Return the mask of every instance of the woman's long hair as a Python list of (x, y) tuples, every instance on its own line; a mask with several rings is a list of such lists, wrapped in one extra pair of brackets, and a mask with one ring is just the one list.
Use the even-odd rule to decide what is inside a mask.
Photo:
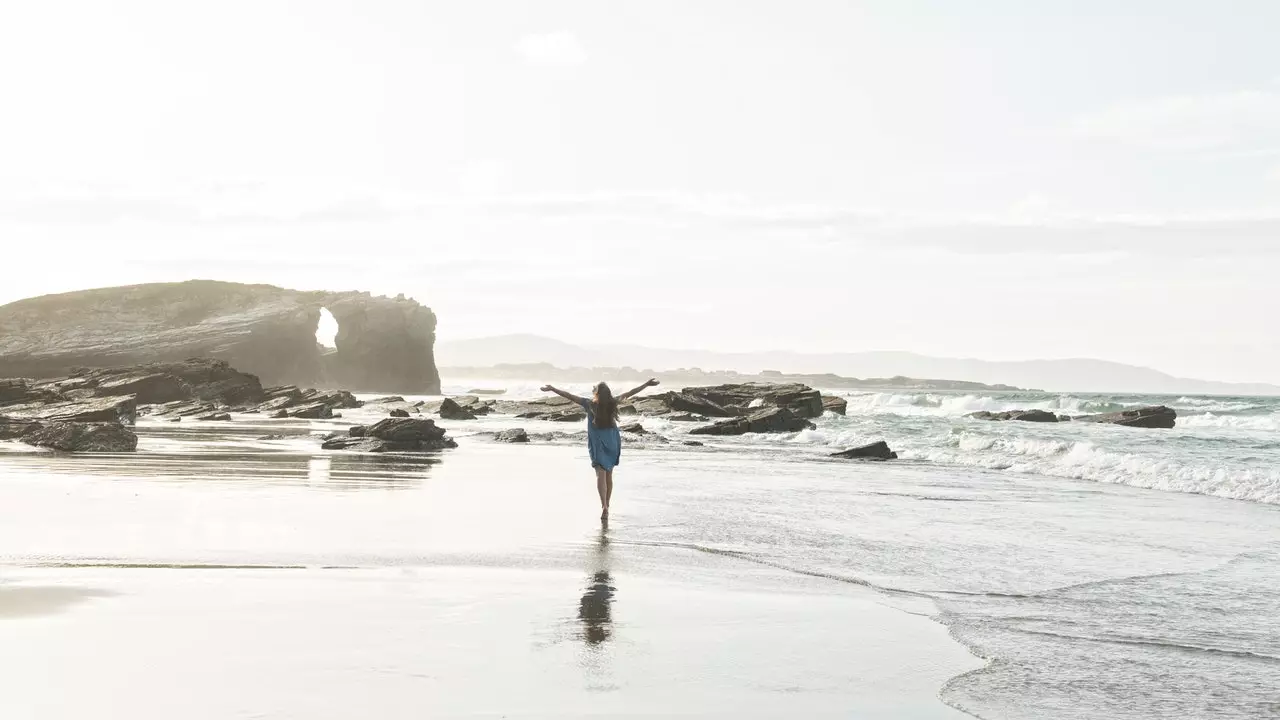
[(616, 427), (618, 420), (618, 405), (608, 385), (601, 381), (595, 386), (592, 404), (592, 412), (594, 419), (595, 427), (602, 429)]

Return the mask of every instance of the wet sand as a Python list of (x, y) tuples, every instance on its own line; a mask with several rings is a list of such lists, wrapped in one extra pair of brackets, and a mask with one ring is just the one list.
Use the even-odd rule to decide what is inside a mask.
[(697, 715), (775, 717), (966, 718), (936, 698), (947, 679), (982, 665), (927, 616), (929, 606), (896, 603), (857, 585), (801, 575), (717, 554), (629, 541), (628, 526), (664, 522), (661, 514), (629, 501), (628, 482), (643, 483), (645, 466), (663, 462), (660, 454), (632, 453), (620, 474), (612, 527), (600, 530), (592, 485), (577, 448), (499, 446), (474, 441), (434, 463), (384, 473), (387, 462), (300, 455), (269, 457), (250, 452), (178, 462), (142, 455), (132, 459), (0, 456), (0, 673), (6, 680), (0, 711), (3, 718), (411, 718), (450, 716), (520, 717)]

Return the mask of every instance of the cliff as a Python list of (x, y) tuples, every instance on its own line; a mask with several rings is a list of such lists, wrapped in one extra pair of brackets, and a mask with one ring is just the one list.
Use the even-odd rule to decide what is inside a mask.
[[(43, 378), (69, 374), (78, 367), (103, 367), (179, 361), (196, 357), (216, 358), (260, 377), (268, 385), (299, 385), (420, 394), (438, 394), (441, 385), (434, 359), (436, 317), (432, 311), (411, 299), (376, 297), (360, 292), (304, 292), (269, 286), (196, 280), (99, 289), (39, 297), (0, 306), (0, 377)], [(327, 308), (339, 324), (335, 351), (318, 346), (315, 335), (321, 308)]]

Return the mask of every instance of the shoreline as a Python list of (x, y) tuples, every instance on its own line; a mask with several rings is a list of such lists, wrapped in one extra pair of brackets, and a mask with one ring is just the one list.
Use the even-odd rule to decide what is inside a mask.
[[(14, 592), (62, 593), (74, 601), (45, 603), (46, 613), (0, 614), (0, 667), (20, 690), (0, 700), (2, 715), (20, 717), (39, 705), (59, 717), (83, 716), (98, 687), (147, 685), (148, 693), (130, 693), (129, 715), (144, 719), (170, 716), (184, 695), (217, 696), (209, 678), (241, 689), (244, 705), (222, 699), (184, 717), (213, 718), (267, 708), (271, 717), (337, 718), (370, 713), (369, 694), (395, 699), (372, 713), (380, 718), (499, 713), (517, 717), (678, 712), (698, 715), (953, 718), (969, 717), (938, 699), (948, 679), (982, 664), (937, 621), (897, 608), (870, 589), (689, 549), (634, 542), (629, 533), (659, 521), (629, 484), (643, 482), (654, 455), (632, 452), (611, 528), (602, 535), (578, 448), (518, 447), (473, 443), (450, 453), (410, 483), (379, 485), (297, 483), (278, 476), (215, 481), (78, 475), (66, 464), (53, 476), (34, 470), (10, 475), (0, 485), (1, 609)], [(31, 674), (53, 663), (82, 691), (51, 701)], [(606, 627), (591, 628), (586, 619), (609, 605)], [(606, 571), (607, 601), (591, 588)], [(115, 648), (108, 667), (95, 658), (101, 648)], [(493, 508), (491, 490), (504, 493), (506, 508)], [(609, 637), (594, 644), (583, 638), (601, 631)]]

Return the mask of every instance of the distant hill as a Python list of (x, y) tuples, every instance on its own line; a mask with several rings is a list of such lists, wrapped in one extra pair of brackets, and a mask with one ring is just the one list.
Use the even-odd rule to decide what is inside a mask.
[(1260, 383), (1229, 383), (1175, 377), (1153, 369), (1096, 359), (1071, 359), (1000, 362), (957, 358), (942, 358), (896, 351), (814, 354), (779, 351), (744, 353), (663, 349), (624, 345), (580, 346), (536, 335), (510, 335), (467, 340), (438, 342), (435, 349), (438, 366), (489, 366), (501, 364), (546, 363), (562, 367), (628, 367), (664, 370), (695, 368), (753, 373), (770, 370), (793, 374), (833, 373), (858, 378), (885, 378), (899, 376), (930, 378), (1041, 388), (1049, 391), (1110, 392), (1166, 394), (1280, 395), (1280, 386)]

